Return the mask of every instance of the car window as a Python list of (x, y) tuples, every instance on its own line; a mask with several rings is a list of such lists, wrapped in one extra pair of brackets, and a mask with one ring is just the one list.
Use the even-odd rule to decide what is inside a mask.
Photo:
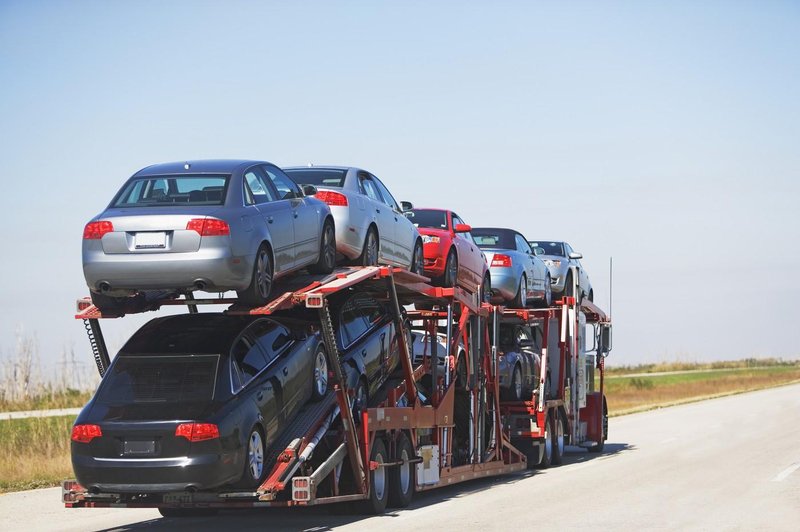
[(142, 177), (129, 182), (124, 187), (117, 195), (112, 203), (114, 207), (126, 208), (183, 205), (222, 205), (224, 201), (224, 194), (229, 180), (228, 176), (192, 175), (182, 175), (171, 177)]
[(256, 340), (256, 342), (262, 349), (269, 363), (284, 350), (291, 342), (291, 335), (288, 329), (274, 321), (270, 320), (259, 320), (250, 327), (249, 331)]
[(249, 202), (251, 199), (255, 204), (260, 204), (276, 200), (276, 196), (266, 182), (261, 174), (256, 172), (254, 168), (244, 173), (244, 179), (245, 195)]
[(359, 176), (359, 180), (361, 185), (361, 188), (364, 194), (371, 199), (378, 202), (383, 203), (383, 200), (374, 182), (367, 176)]
[(515, 241), (517, 250), (521, 252), (525, 253), (534, 254), (530, 246), (526, 240), (519, 234), (515, 234)]
[(379, 179), (373, 176), (371, 180), (377, 187), (382, 197), (385, 204), (389, 206), (397, 212), (401, 212), (400, 206), (393, 197), (388, 190)]
[(270, 166), (265, 166), (264, 169), (278, 193), (278, 197), (281, 199), (292, 199), (302, 197), (298, 185), (277, 168)]
[(505, 229), (473, 228), (472, 236), (479, 247), (487, 249), (506, 249), (511, 250), (515, 249), (515, 243), (512, 234), (509, 230)]
[(404, 213), (414, 226), (424, 228), (447, 229), (447, 220), (445, 211), (430, 209), (414, 209)]
[(347, 301), (343, 307), (341, 312), (340, 327), (342, 333), (342, 344), (346, 346), (350, 345), (363, 335), (368, 330), (369, 325), (364, 315), (359, 309), (361, 298), (354, 297)]
[(267, 361), (259, 347), (247, 336), (242, 336), (236, 342), (233, 347), (231, 357), (232, 363), (239, 374), (241, 379), (241, 385), (244, 386), (262, 370), (267, 365)]
[(386, 313), (378, 301), (369, 297), (359, 298), (357, 306), (358, 310), (365, 318), (368, 324), (372, 325), (378, 323)]
[(346, 170), (333, 169), (325, 169), (309, 168), (307, 169), (286, 169), (285, 172), (294, 181), (299, 184), (309, 184), (322, 187), (339, 188), (343, 188), (346, 175)]

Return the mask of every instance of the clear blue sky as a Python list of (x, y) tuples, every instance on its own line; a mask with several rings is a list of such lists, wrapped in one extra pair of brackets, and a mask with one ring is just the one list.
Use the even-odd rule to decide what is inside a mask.
[[(10, 355), (18, 326), (38, 337), (43, 364), (55, 363), (66, 346), (91, 363), (81, 323), (72, 319), (75, 298), (87, 293), (79, 261), (83, 223), (102, 210), (121, 183), (136, 170), (154, 162), (217, 157), (259, 158), (284, 166), (309, 162), (363, 166), (380, 176), (399, 199), (456, 210), (471, 224), (515, 227), (532, 239), (565, 239), (584, 254), (599, 302), (608, 306), (608, 257), (614, 257), (615, 348), (609, 363), (798, 355), (795, 326), (800, 260), (800, 4), (793, 2), (30, 2), (0, 1), (0, 213), (3, 231), (0, 273), (0, 350)], [(109, 326), (109, 345), (116, 349), (139, 321), (125, 319)]]

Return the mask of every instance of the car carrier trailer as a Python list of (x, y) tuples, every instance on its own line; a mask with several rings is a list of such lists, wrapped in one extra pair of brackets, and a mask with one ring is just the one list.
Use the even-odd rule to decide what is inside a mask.
[[(183, 305), (195, 313), (199, 305), (229, 305), (227, 314), (276, 315), (301, 307), (315, 309), (328, 360), (332, 388), (319, 403), (308, 403), (265, 454), (266, 479), (255, 491), (205, 491), (166, 493), (91, 493), (73, 480), (63, 482), (62, 499), (66, 507), (156, 507), (165, 515), (188, 515), (228, 508), (305, 506), (338, 503), (346, 510), (380, 514), (387, 506), (406, 507), (415, 493), (468, 480), (516, 472), (541, 462), (547, 442), (554, 441), (547, 429), (548, 416), (559, 416), (573, 443), (593, 444), (601, 449), (606, 430), (597, 428), (602, 394), (602, 356), (596, 357), (600, 378), (600, 392), (582, 392), (575, 385), (577, 376), (588, 374), (578, 370), (581, 316), (601, 331), (611, 325), (601, 310), (588, 302), (580, 305), (572, 298), (565, 298), (558, 307), (539, 310), (507, 309), (480, 302), (478, 297), (459, 288), (433, 287), (426, 278), (395, 267), (341, 268), (327, 277), (298, 277), (277, 288), (280, 295), (264, 307), (245, 308), (236, 299), (202, 299), (169, 297), (148, 302), (136, 311), (154, 310), (167, 305)], [(406, 319), (419, 323), (426, 334), (446, 333), (445, 353), (438, 353), (438, 342), (429, 342), (430, 351), (415, 365), (406, 334), (399, 334), (400, 366), (362, 412), (353, 415), (353, 391), (348, 389), (335, 340), (327, 296), (346, 289), (361, 291), (389, 302), (397, 329), (403, 332)], [(503, 319), (538, 320), (560, 324), (561, 330), (554, 352), (543, 349), (539, 391), (522, 403), (501, 402), (497, 371), (497, 324)], [(102, 376), (111, 364), (100, 326), (102, 315), (88, 300), (80, 300), (77, 318), (84, 321), (99, 372)], [(551, 398), (545, 396), (547, 378), (558, 392)], [(404, 310), (412, 305), (432, 310)], [(557, 375), (544, 369), (559, 367)], [(608, 349), (595, 348), (599, 356)]]

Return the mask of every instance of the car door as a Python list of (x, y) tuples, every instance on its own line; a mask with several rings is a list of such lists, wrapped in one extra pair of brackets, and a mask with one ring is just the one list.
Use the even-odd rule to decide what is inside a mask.
[(372, 368), (371, 378), (376, 387), (385, 380), (394, 368), (394, 361), (391, 356), (393, 343), (394, 327), (392, 323), (386, 324), (384, 318), (387, 314), (387, 310), (376, 299), (369, 297), (363, 297), (358, 304), (358, 310), (363, 316), (369, 327), (367, 344), (368, 356), (368, 367)]
[(318, 260), (320, 245), (320, 239), (321, 227), (318, 207), (312, 205), (304, 195), (297, 184), (282, 171), (273, 165), (265, 165), (263, 168), (277, 192), (278, 198), (289, 201), (293, 217), (294, 231), (294, 263), (297, 268), (314, 263)]
[[(472, 291), (476, 291), (482, 282), (483, 271), (485, 260), (483, 253), (474, 242), (469, 232), (454, 233), (453, 243), (456, 247), (460, 263), (459, 272), (459, 284), (467, 288)], [(465, 224), (456, 213), (452, 213), (451, 225), (453, 232), (458, 224)]]
[(270, 372), (275, 375), (276, 380), (280, 385), (282, 396), (282, 403), (279, 415), (280, 419), (287, 422), (292, 420), (299, 409), (310, 397), (312, 379), (311, 356), (306, 356), (293, 350), (294, 341), (290, 332), (286, 327), (274, 321), (264, 319), (253, 325), (253, 334), (266, 357), (274, 367)]
[[(266, 443), (270, 444), (282, 427), (278, 415), (282, 408), (282, 391), (265, 369), (268, 365), (268, 361), (260, 347), (256, 343), (254, 337), (246, 331), (234, 343), (231, 353), (231, 372), (234, 391), (247, 400), (254, 401), (263, 419)], [(248, 426), (241, 430), (249, 430)]]
[(394, 244), (398, 263), (405, 267), (411, 266), (413, 254), (413, 247), (415, 243), (415, 229), (413, 224), (403, 213), (401, 207), (382, 182), (377, 177), (372, 176), (374, 182), (378, 188), (382, 196), (384, 202), (390, 210), (394, 223)]
[(252, 202), (257, 207), (271, 237), (274, 259), (273, 269), (276, 274), (292, 269), (295, 263), (294, 248), (294, 226), (292, 206), (289, 200), (279, 200), (277, 192), (260, 167), (253, 167), (244, 172), (245, 202)]
[(366, 206), (368, 217), (371, 212), (371, 219), (377, 224), (379, 235), (379, 256), (381, 262), (393, 264), (398, 263), (398, 256), (395, 243), (395, 223), (393, 218), (393, 214), (390, 207), (386, 205), (372, 176), (364, 171), (359, 174), (359, 185), (361, 190), (365, 197)]

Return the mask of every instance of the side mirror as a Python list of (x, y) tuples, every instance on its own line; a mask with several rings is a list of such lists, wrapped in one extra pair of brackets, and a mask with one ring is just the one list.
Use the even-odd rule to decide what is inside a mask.
[(414, 208), (412, 203), (407, 201), (401, 201), (401, 208), (403, 212), (409, 211), (413, 209)]
[(602, 324), (600, 328), (600, 349), (605, 357), (611, 351), (612, 347), (612, 330), (610, 324)]
[(537, 256), (544, 255), (545, 253), (545, 252), (544, 248), (540, 247), (534, 247), (534, 254)]
[(569, 254), (569, 258), (572, 259), (582, 259), (583, 257), (581, 253), (576, 252), (572, 252)]
[(302, 189), (305, 196), (312, 196), (317, 194), (318, 192), (317, 188), (313, 185), (305, 184), (306, 185), (302, 185)]
[(471, 231), (471, 226), (467, 224), (456, 224), (454, 230), (457, 233), (466, 233)]

